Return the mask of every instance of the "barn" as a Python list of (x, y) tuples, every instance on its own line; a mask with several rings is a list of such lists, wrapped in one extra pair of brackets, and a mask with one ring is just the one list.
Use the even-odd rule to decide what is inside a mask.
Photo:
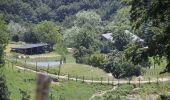
[(13, 52), (25, 54), (31, 55), (34, 54), (40, 54), (45, 53), (50, 51), (50, 46), (48, 44), (44, 44), (43, 43), (39, 44), (34, 44), (23, 46), (12, 48), (11, 47), (11, 52)]

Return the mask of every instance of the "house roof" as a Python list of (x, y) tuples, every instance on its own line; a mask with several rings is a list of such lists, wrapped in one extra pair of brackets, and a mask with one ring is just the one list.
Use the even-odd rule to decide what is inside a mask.
[(45, 44), (42, 43), (38, 44), (34, 44), (23, 46), (12, 48), (13, 49), (26, 49), (38, 47), (47, 46), (49, 44)]
[[(131, 38), (132, 36), (132, 41), (138, 41), (143, 42), (145, 41), (136, 35), (132, 33), (128, 30), (123, 31), (130, 36)], [(108, 40), (109, 40), (114, 43), (115, 42), (112, 36), (112, 33), (105, 33), (101, 35), (103, 37)]]
[(126, 31), (124, 32), (132, 37), (132, 41), (138, 41), (136, 40), (143, 42), (145, 41), (136, 35), (132, 33), (128, 30), (124, 30)]
[(114, 42), (112, 35), (112, 33), (104, 33), (106, 34), (102, 34), (102, 38), (103, 37), (106, 39), (112, 41), (110, 42)]

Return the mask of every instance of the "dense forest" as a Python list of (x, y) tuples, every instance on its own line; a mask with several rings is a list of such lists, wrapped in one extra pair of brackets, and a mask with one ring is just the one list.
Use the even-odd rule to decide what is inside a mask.
[(36, 23), (40, 22), (44, 20), (53, 20), (57, 22), (63, 22), (67, 19), (71, 19), (76, 13), (82, 10), (93, 10), (97, 12), (101, 17), (103, 20), (108, 20), (117, 10), (118, 9), (122, 7), (123, 5), (121, 0), (79, 0), (1, 0), (0, 9), (0, 11), (6, 14), (6, 21), (8, 21), (12, 20), (16, 22), (27, 22)]

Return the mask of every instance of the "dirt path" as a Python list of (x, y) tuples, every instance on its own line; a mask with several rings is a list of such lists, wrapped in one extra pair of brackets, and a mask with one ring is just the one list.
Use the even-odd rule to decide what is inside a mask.
[[(14, 66), (17, 68), (21, 70), (29, 71), (30, 72), (37, 73), (38, 74), (39, 73), (45, 75), (47, 75), (54, 78), (68, 79), (68, 77), (66, 76), (60, 76), (52, 74), (45, 72), (37, 72), (31, 69), (25, 68), (18, 66)], [(123, 80), (117, 81), (119, 80), (115, 80), (113, 81), (108, 81), (110, 82), (106, 81), (102, 81), (102, 84), (113, 84), (111, 85), (125, 84), (129, 83), (129, 81), (127, 80)], [(150, 83), (148, 82), (152, 83), (156, 83), (157, 82), (156, 78), (155, 80), (146, 81), (142, 80), (144, 81), (140, 81), (140, 85), (141, 84)], [(84, 82), (89, 83), (101, 83), (101, 81), (93, 80), (94, 81), (90, 80), (84, 80)], [(168, 78), (159, 78), (158, 81), (161, 82), (165, 82), (169, 80)], [(83, 79), (69, 78), (70, 80), (77, 81), (75, 80), (79, 81), (83, 81)], [(139, 84), (139, 81), (137, 81), (133, 80), (135, 81), (130, 81), (130, 84)]]
[(92, 97), (88, 100), (91, 100), (96, 97), (101, 97), (105, 95), (106, 93), (114, 91), (117, 89), (117, 86), (114, 86), (113, 89), (104, 91), (98, 92), (92, 95)]

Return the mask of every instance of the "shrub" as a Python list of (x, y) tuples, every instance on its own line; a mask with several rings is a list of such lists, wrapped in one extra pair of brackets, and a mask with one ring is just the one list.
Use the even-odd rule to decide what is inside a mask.
[(89, 64), (95, 67), (102, 67), (106, 62), (106, 60), (104, 54), (101, 54), (97, 52), (97, 53), (92, 54), (89, 58), (88, 63)]

